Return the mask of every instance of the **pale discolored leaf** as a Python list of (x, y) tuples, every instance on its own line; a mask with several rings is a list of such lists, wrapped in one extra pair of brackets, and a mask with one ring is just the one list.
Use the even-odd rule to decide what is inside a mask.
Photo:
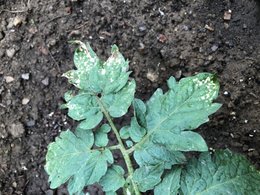
[(105, 95), (101, 97), (101, 100), (104, 104), (109, 113), (112, 117), (118, 117), (123, 116), (127, 112), (130, 105), (134, 98), (135, 88), (136, 88), (136, 84), (134, 80), (132, 80), (126, 84), (121, 90), (116, 93), (113, 93)]
[[(99, 124), (103, 117), (101, 113), (103, 109), (106, 109), (112, 117), (120, 117), (126, 113), (134, 98), (135, 89), (136, 85), (134, 80), (129, 81), (128, 61), (123, 58), (116, 45), (112, 46), (111, 55), (106, 62), (101, 62), (95, 53), (88, 44), (86, 45), (79, 41), (73, 41), (81, 46), (77, 49), (74, 55), (74, 62), (77, 69), (75, 70), (71, 70), (63, 75), (68, 78), (69, 82), (73, 84), (80, 89), (79, 94), (73, 97), (71, 92), (66, 94), (65, 99), (68, 103), (64, 105), (69, 109), (69, 116), (76, 120), (83, 120), (81, 128), (88, 129), (93, 128)], [(103, 103), (102, 107), (98, 102), (98, 98)]]

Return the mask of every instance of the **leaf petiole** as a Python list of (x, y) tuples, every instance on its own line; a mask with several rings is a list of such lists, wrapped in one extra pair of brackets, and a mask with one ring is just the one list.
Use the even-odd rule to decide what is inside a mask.
[(119, 134), (119, 132), (115, 126), (112, 120), (112, 119), (106, 109), (102, 102), (99, 98), (100, 97), (96, 97), (97, 99), (97, 101), (102, 111), (109, 123), (116, 137), (119, 144), (117, 145), (116, 145), (121, 152), (125, 161), (127, 167), (128, 173), (128, 177), (131, 181), (135, 195), (141, 195), (140, 191), (139, 191), (138, 187), (134, 181), (132, 177), (134, 170), (131, 161), (130, 157), (127, 151)]

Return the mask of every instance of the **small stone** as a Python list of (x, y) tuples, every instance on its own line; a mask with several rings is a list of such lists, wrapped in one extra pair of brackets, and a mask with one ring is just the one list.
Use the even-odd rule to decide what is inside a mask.
[(20, 16), (16, 16), (13, 20), (13, 25), (16, 26), (20, 25), (22, 22), (23, 18)]
[(225, 29), (228, 29), (229, 27), (229, 25), (226, 21), (224, 24)]
[(6, 55), (10, 58), (11, 58), (15, 55), (15, 51), (16, 52), (14, 48), (11, 48), (6, 50)]
[(218, 46), (216, 45), (214, 45), (211, 47), (211, 51), (215, 52), (218, 48)]
[(145, 25), (143, 24), (142, 24), (138, 26), (139, 31), (141, 32), (145, 32), (147, 29)]
[(212, 32), (214, 31), (214, 28), (206, 24), (205, 26), (205, 30), (206, 29)]
[(22, 123), (18, 122), (16, 123), (14, 123), (9, 126), (8, 131), (11, 135), (15, 138), (21, 137), (22, 135), (25, 131)]
[(182, 70), (178, 70), (175, 75), (176, 80), (177, 79), (180, 79), (182, 74)]
[(140, 45), (139, 50), (143, 51), (145, 49), (145, 45), (141, 42), (139, 43), (139, 47)]
[(30, 101), (30, 99), (28, 98), (23, 98), (22, 100), (22, 104), (25, 105), (27, 105)]
[(29, 33), (34, 34), (38, 31), (36, 27), (32, 27), (28, 29)]
[(25, 73), (21, 75), (22, 79), (27, 80), (29, 80), (30, 74), (31, 73)]
[(50, 85), (49, 84), (49, 78), (47, 76), (45, 79), (41, 81), (43, 85), (44, 84), (46, 86)]
[(33, 127), (35, 125), (35, 121), (33, 120), (28, 120), (30, 121), (26, 122), (26, 126), (31, 127)]
[(15, 189), (17, 187), (17, 183), (15, 182), (13, 182), (12, 185)]
[(153, 82), (156, 82), (158, 78), (158, 77), (159, 76), (154, 73), (149, 71), (146, 76), (147, 76), (148, 79)]
[(6, 83), (10, 83), (14, 81), (14, 78), (11, 76), (5, 76), (4, 78), (6, 82)]
[(47, 46), (49, 47), (53, 46), (58, 42), (54, 39), (50, 39), (48, 42)]
[(229, 8), (229, 10), (224, 12), (224, 16), (223, 19), (227, 21), (231, 20), (231, 16), (232, 12)]
[(157, 38), (159, 42), (163, 43), (166, 42), (167, 38), (165, 35), (161, 34), (159, 34), (158, 38)]

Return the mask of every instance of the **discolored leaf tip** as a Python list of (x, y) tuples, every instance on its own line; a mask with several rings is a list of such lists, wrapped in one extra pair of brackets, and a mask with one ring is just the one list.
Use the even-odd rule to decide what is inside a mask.
[(119, 48), (114, 44), (113, 46), (112, 44), (111, 50), (112, 55), (113, 54), (119, 52)]

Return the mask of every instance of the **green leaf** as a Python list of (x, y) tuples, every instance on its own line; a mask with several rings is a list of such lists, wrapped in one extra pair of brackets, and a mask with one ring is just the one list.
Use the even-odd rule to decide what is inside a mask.
[(133, 177), (134, 180), (137, 184), (138, 188), (141, 192), (145, 192), (146, 191), (154, 188), (154, 186), (158, 184), (161, 180), (161, 176), (163, 173), (164, 169), (163, 165), (157, 164), (159, 165), (153, 166), (143, 166), (135, 170)]
[(133, 102), (134, 111), (135, 117), (139, 126), (145, 128), (146, 128), (147, 124), (146, 123), (146, 117), (145, 119), (146, 111), (146, 106), (144, 102), (142, 100), (135, 98)]
[(107, 168), (107, 161), (111, 161), (111, 155), (113, 154), (108, 155), (108, 151), (101, 152), (96, 150), (91, 150), (91, 145), (89, 142), (88, 144), (89, 138), (84, 137), (80, 137), (88, 133), (78, 130), (75, 135), (69, 130), (61, 133), (59, 137), (56, 138), (55, 142), (51, 143), (48, 147), (48, 151), (46, 157), (46, 162), (45, 169), (49, 176), (49, 180), (51, 183), (51, 189), (56, 188), (62, 184), (68, 181), (68, 189), (71, 195), (72, 194), (77, 192), (81, 192), (84, 186), (92, 184), (99, 181), (102, 176), (106, 174)]
[(123, 139), (128, 139), (130, 137), (129, 132), (129, 130), (130, 126), (125, 126), (121, 128), (119, 132), (120, 133), (120, 137)]
[(103, 119), (103, 115), (102, 112), (97, 112), (97, 113), (92, 115), (92, 117), (88, 116), (90, 117), (86, 117), (88, 118), (84, 120), (79, 124), (79, 128), (84, 129), (92, 129), (96, 127), (101, 121)]
[(126, 142), (125, 142), (127, 147), (129, 148), (133, 146), (133, 142), (130, 140), (126, 140)]
[(154, 191), (154, 195), (162, 195), (160, 194), (167, 195), (177, 195), (178, 191), (180, 187), (180, 180), (181, 170), (183, 170), (179, 167), (173, 167), (170, 171), (166, 173), (161, 183), (160, 183), (155, 187)]
[(134, 99), (133, 103), (134, 111), (134, 117), (131, 118), (131, 125), (126, 129), (124, 129), (124, 131), (128, 131), (129, 136), (134, 142), (138, 142), (143, 138), (146, 133), (146, 121), (145, 117), (146, 107), (144, 103), (139, 99)]
[(154, 166), (159, 164), (165, 169), (170, 169), (172, 165), (177, 164), (182, 164), (186, 162), (186, 158), (185, 157), (181, 152), (177, 151), (174, 152), (170, 151), (165, 147), (159, 145), (153, 144), (150, 143), (150, 144), (140, 150), (137, 149), (134, 154), (134, 157), (139, 166), (145, 166), (149, 165), (150, 166)]
[(173, 130), (179, 132), (182, 130), (191, 130), (196, 128), (200, 125), (208, 121), (208, 116), (218, 110), (221, 104), (213, 103), (212, 102), (217, 96), (219, 88), (219, 84), (217, 83), (214, 75), (207, 73), (202, 73), (195, 76), (181, 79), (178, 84), (172, 76), (168, 81), (169, 91), (165, 94), (163, 94), (162, 90), (158, 89), (153, 95), (147, 103), (147, 117), (146, 115), (147, 127), (149, 133), (156, 131), (162, 131)]
[(106, 195), (117, 195), (116, 192), (114, 192), (108, 191), (110, 192), (106, 192)]
[(113, 117), (120, 117), (124, 115), (127, 111), (134, 97), (135, 90), (136, 86), (136, 84), (134, 80), (133, 80), (129, 82), (121, 89), (121, 90), (116, 93), (107, 94), (107, 95), (101, 97), (101, 101), (104, 102), (106, 108), (109, 112), (109, 114)]
[(171, 151), (198, 151), (202, 152), (204, 151), (208, 151), (208, 148), (206, 143), (204, 139), (197, 133), (190, 131), (183, 131), (179, 133), (175, 133), (170, 131), (166, 131), (163, 135), (161, 132), (155, 132), (153, 136), (153, 142), (155, 143), (162, 144)]
[(120, 188), (124, 186), (125, 182), (124, 175), (124, 171), (122, 167), (115, 165), (113, 165), (110, 169), (109, 167), (106, 173), (101, 179), (99, 183), (103, 186), (103, 190), (106, 192), (114, 192), (118, 190)]
[(191, 130), (208, 121), (208, 116), (216, 111), (221, 106), (219, 104), (211, 102), (217, 97), (219, 86), (213, 74), (203, 73), (195, 76), (181, 79), (178, 84), (172, 76), (168, 81), (169, 91), (164, 94), (161, 89), (157, 90), (146, 104), (146, 111), (147, 133), (135, 147), (140, 151), (149, 143), (155, 143), (159, 145), (163, 145), (172, 151), (203, 151), (207, 150), (207, 147), (201, 136), (186, 130)]
[[(177, 164), (181, 164), (185, 162), (185, 157), (182, 153), (178, 151), (174, 152), (171, 152), (165, 148), (165, 147), (153, 144), (149, 144), (144, 149), (140, 151), (138, 150), (134, 153), (134, 157), (137, 163), (139, 164), (140, 168), (135, 171), (134, 178), (135, 182), (140, 186), (141, 191), (145, 192), (146, 191), (154, 188), (154, 186), (158, 184), (161, 180), (162, 172), (163, 174), (164, 169), (170, 169), (172, 165)], [(145, 184), (142, 182), (145, 181)]]
[(182, 194), (187, 195), (194, 195), (192, 194), (201, 195), (220, 195), (224, 194), (241, 195), (248, 194), (252, 195), (256, 195), (260, 194), (260, 172), (258, 171), (252, 166), (250, 164), (246, 158), (240, 155), (232, 153), (227, 150), (216, 152), (212, 159), (209, 153), (203, 153), (198, 160), (194, 159), (188, 164), (186, 170), (183, 171), (181, 178), (181, 190)]
[[(207, 145), (200, 135), (189, 130), (195, 129), (200, 125), (208, 121), (208, 116), (216, 111), (221, 106), (211, 102), (217, 97), (219, 86), (213, 74), (203, 73), (192, 77), (182, 79), (177, 83), (175, 79), (172, 76), (168, 81), (169, 90), (164, 95), (161, 89), (157, 90), (146, 104), (146, 106), (142, 106), (142, 102), (139, 102), (139, 113), (141, 113), (139, 118), (143, 118), (145, 115), (145, 124), (147, 133), (135, 146), (134, 157), (141, 170), (148, 166), (159, 166), (164, 168), (162, 169), (170, 169), (172, 165), (185, 163), (185, 159), (183, 155), (180, 151), (207, 151)], [(148, 189), (152, 189), (155, 182), (151, 182)], [(159, 181), (161, 174), (156, 175), (157, 181)], [(144, 174), (139, 174), (139, 178), (146, 175)], [(130, 127), (129, 132), (131, 139), (131, 129)]]
[(67, 103), (69, 101), (74, 97), (73, 92), (74, 91), (70, 90), (68, 91), (64, 94), (64, 98)]
[(95, 145), (99, 147), (105, 147), (108, 143), (109, 139), (108, 141), (108, 137), (107, 133), (111, 130), (111, 127), (107, 124), (105, 124), (101, 126), (95, 133)]
[(129, 134), (131, 138), (134, 142), (138, 142), (143, 138), (146, 133), (146, 129), (142, 127), (139, 125), (136, 117), (132, 117), (131, 122), (131, 124), (128, 130), (129, 132)]

